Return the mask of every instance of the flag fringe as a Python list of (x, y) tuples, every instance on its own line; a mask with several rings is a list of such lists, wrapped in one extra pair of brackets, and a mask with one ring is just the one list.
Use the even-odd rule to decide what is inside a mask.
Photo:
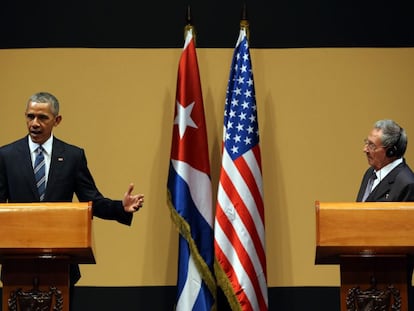
[(226, 274), (219, 263), (218, 262), (216, 257), (214, 263), (214, 267), (215, 275), (217, 280), (217, 284), (222, 290), (227, 299), (232, 311), (241, 311), (242, 309), (240, 302), (237, 298), (231, 283)]
[(188, 243), (190, 248), (191, 253), (193, 256), (195, 264), (203, 280), (206, 284), (214, 298), (214, 303), (212, 306), (211, 311), (217, 311), (216, 299), (217, 301), (217, 290), (216, 281), (212, 272), (200, 254), (196, 244), (193, 239), (191, 234), (190, 225), (181, 216), (174, 207), (172, 202), (171, 195), (170, 191), (168, 189), (167, 194), (167, 201), (170, 211), (171, 217), (178, 231), (185, 239)]

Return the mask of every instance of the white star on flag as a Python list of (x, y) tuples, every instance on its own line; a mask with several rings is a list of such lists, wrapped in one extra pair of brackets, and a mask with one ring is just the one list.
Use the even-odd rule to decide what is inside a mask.
[(197, 126), (191, 117), (192, 110), (194, 106), (195, 102), (193, 102), (189, 105), (186, 107), (182, 106), (177, 100), (177, 115), (174, 121), (174, 124), (178, 124), (179, 130), (179, 135), (181, 140), (183, 136), (188, 126), (195, 128), (199, 128)]

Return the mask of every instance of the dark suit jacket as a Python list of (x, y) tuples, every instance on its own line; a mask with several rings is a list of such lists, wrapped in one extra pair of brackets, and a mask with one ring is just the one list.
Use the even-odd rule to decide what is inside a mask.
[[(406, 201), (409, 202), (414, 201), (414, 174), (408, 165), (404, 161), (392, 170), (377, 186), (371, 193), (366, 200), (368, 202), (402, 202)], [(362, 201), (363, 196), (369, 179), (372, 175), (374, 170), (371, 166), (366, 172), (362, 180), (357, 199), (358, 202)]]
[[(105, 219), (116, 220), (121, 223), (126, 225), (130, 225), (132, 220), (132, 213), (126, 213), (123, 208), (122, 201), (115, 201), (104, 197), (99, 191), (87, 166), (87, 160), (83, 149), (66, 143), (54, 137), (50, 166), (44, 202), (71, 202), (75, 193), (80, 202), (87, 202), (92, 201), (92, 207), (93, 215)], [(0, 148), (0, 202), (11, 202), (22, 203), (39, 202), (40, 198), (36, 187), (28, 142), (28, 136)], [(71, 274), (71, 282), (74, 284), (80, 277), (79, 268), (75, 265)]]

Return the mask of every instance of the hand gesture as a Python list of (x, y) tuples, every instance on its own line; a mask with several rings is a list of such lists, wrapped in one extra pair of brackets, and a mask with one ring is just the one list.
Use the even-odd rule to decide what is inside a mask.
[(130, 213), (138, 211), (139, 209), (143, 207), (144, 198), (143, 194), (132, 195), (132, 192), (134, 188), (134, 184), (132, 183), (131, 183), (128, 188), (127, 192), (125, 194), (122, 202), (123, 202), (124, 209), (126, 212), (130, 212)]

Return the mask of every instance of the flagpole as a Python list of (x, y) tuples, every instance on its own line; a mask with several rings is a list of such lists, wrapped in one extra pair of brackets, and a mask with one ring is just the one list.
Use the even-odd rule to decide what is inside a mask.
[(191, 13), (191, 6), (189, 5), (187, 5), (186, 12), (186, 24), (184, 28), (184, 40), (186, 39), (188, 31), (192, 30), (193, 41), (194, 39), (194, 45), (196, 42), (196, 34), (195, 29), (193, 25)]
[(241, 15), (240, 26), (240, 28), (245, 30), (246, 31), (246, 35), (248, 42), (250, 38), (249, 23), (247, 15), (247, 10), (246, 3), (243, 3)]

